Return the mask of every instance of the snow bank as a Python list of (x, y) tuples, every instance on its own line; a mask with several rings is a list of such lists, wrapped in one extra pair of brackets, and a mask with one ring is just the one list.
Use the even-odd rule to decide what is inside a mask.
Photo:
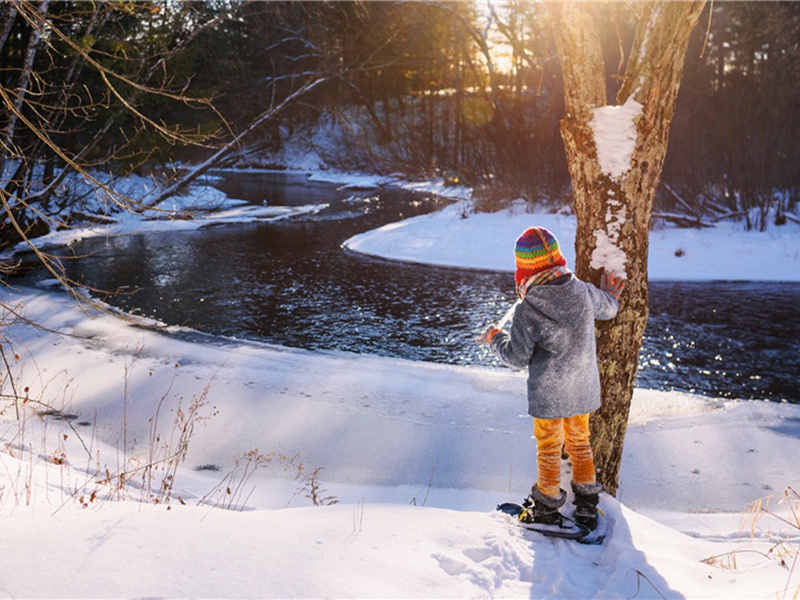
[[(146, 210), (141, 213), (121, 212), (115, 214), (111, 223), (102, 225), (88, 226), (57, 230), (33, 240), (37, 248), (42, 249), (73, 244), (81, 240), (90, 238), (164, 231), (190, 231), (213, 225), (236, 223), (248, 223), (256, 221), (272, 221), (319, 210), (320, 205), (290, 206), (256, 206), (240, 200), (228, 198), (225, 194), (205, 182), (191, 186), (186, 194), (173, 196), (156, 208)], [(28, 250), (28, 244), (21, 243), (0, 255), (0, 259), (9, 259), (14, 253)]]
[[(428, 264), (446, 265), (468, 268), (509, 271), (514, 269), (513, 252), (514, 242), (520, 233), (532, 225), (544, 226), (555, 234), (569, 265), (575, 265), (575, 246), (576, 220), (572, 215), (557, 213), (529, 213), (522, 203), (497, 213), (472, 213), (467, 202), (452, 205), (437, 213), (415, 217), (355, 236), (344, 244), (349, 250), (379, 257)], [(650, 280), (708, 281), (712, 280), (787, 281), (800, 282), (800, 230), (793, 224), (770, 228), (767, 232), (745, 231), (740, 223), (722, 222), (716, 228), (703, 230), (670, 228), (650, 232), (649, 270)]]
[[(570, 598), (677, 597), (732, 598), (760, 597), (780, 590), (781, 579), (748, 553), (737, 556), (738, 570), (726, 570), (701, 562), (723, 549), (717, 543), (693, 539), (609, 502), (606, 510), (616, 526), (605, 546), (577, 548), (564, 541), (542, 540), (520, 531), (500, 515), (403, 506), (344, 506), (238, 513), (179, 506), (168, 512), (162, 508), (110, 505), (96, 511), (64, 510), (55, 518), (16, 517), (3, 525), (6, 548), (14, 548), (0, 566), (7, 594), (31, 597), (127, 597), (374, 598), (566, 597)], [(29, 558), (41, 554), (43, 541), (47, 543), (47, 576), (42, 576), (42, 565)]]
[[(757, 528), (754, 539), (740, 529), (739, 514), (750, 501), (798, 481), (796, 457), (800, 451), (800, 407), (773, 403), (714, 401), (685, 394), (637, 390), (623, 464), (620, 497), (625, 506), (606, 496), (601, 502), (612, 529), (604, 546), (585, 547), (526, 533), (492, 509), (498, 501), (523, 498), (535, 476), (530, 419), (525, 416), (524, 378), (506, 370), (464, 368), (337, 353), (314, 353), (208, 336), (163, 335), (154, 322), (125, 323), (105, 313), (79, 310), (65, 298), (45, 291), (4, 289), (0, 302), (24, 306), (27, 317), (71, 335), (61, 336), (20, 323), (6, 329), (21, 359), (11, 359), (16, 383), (29, 394), (19, 421), (9, 400), (0, 405), (0, 509), (6, 558), (0, 565), (1, 586), (8, 595), (32, 597), (486, 597), (749, 597), (780, 593), (790, 574), (766, 553), (785, 532), (791, 548), (800, 543), (797, 533), (775, 522)], [(153, 419), (157, 414), (167, 440), (178, 410), (208, 388), (208, 401), (192, 435), (185, 464), (176, 472), (170, 505), (141, 505), (147, 491), (131, 483), (118, 493), (97, 480), (148, 455)], [(236, 487), (248, 509), (242, 512), (220, 509), (211, 490), (236, 467), (236, 457), (253, 448), (299, 457), (308, 472), (319, 468), (319, 494), (337, 496), (340, 505), (309, 508), (308, 487), (280, 464), (258, 470)], [(70, 416), (66, 422), (41, 414), (40, 398)], [(724, 568), (736, 552), (736, 569)], [(46, 547), (46, 565), (36, 561)]]

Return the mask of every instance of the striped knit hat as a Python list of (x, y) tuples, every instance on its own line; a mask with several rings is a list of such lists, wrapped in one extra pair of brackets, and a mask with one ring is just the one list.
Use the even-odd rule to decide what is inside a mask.
[(552, 233), (543, 227), (530, 227), (523, 232), (516, 241), (515, 250), (515, 258), (516, 266), (515, 281), (518, 286), (531, 276), (551, 268), (559, 266), (566, 266), (566, 260), (560, 251), (558, 241)]

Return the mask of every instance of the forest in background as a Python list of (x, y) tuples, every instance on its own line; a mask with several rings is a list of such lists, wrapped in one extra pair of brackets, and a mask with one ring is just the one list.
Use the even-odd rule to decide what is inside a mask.
[[(81, 197), (68, 184), (70, 174), (103, 170), (122, 176), (132, 172), (177, 178), (174, 164), (271, 166), (269, 157), (299, 137), (325, 136), (317, 151), (331, 167), (419, 177), (439, 176), (474, 186), (487, 209), (515, 196), (561, 205), (569, 202), (569, 176), (558, 124), (565, 111), (561, 75), (544, 9), (535, 2), (357, 2), (53, 2), (43, 0), (0, 4), (0, 193), (6, 218), (0, 228), (0, 247), (46, 227), (53, 214), (62, 220), (82, 220)], [(700, 226), (722, 217), (739, 217), (752, 229), (794, 218), (800, 191), (797, 119), (800, 78), (800, 2), (713, 2), (692, 34), (655, 213), (683, 225)], [(636, 3), (599, 3), (610, 104), (619, 88), (636, 22)], [(128, 200), (105, 183), (94, 182), (108, 194), (111, 207), (132, 208)]]

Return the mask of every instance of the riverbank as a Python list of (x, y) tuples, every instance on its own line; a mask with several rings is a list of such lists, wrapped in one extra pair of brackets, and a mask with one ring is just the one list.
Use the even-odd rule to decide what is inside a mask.
[[(316, 169), (305, 171), (284, 170), (279, 172), (306, 178), (310, 181), (336, 184), (342, 189), (365, 190), (388, 186), (398, 187), (419, 193), (437, 195), (451, 200), (453, 204), (441, 211), (408, 219), (357, 235), (344, 244), (348, 250), (385, 259), (470, 269), (513, 272), (512, 247), (519, 233), (533, 224), (545, 226), (556, 234), (568, 263), (574, 265), (576, 219), (568, 210), (534, 209), (520, 201), (503, 210), (491, 213), (475, 213), (469, 186), (449, 185), (443, 180), (408, 181), (396, 176), (379, 176)], [(800, 282), (800, 224), (790, 221), (781, 226), (771, 224), (765, 232), (746, 231), (743, 222), (722, 220), (716, 227), (699, 229), (664, 226), (650, 232), (649, 267), (650, 280), (699, 281), (767, 281)], [(113, 222), (59, 230), (36, 239), (39, 248), (69, 245), (85, 238), (165, 231), (186, 231), (214, 225), (285, 219), (322, 209), (324, 205), (284, 206), (255, 205), (226, 195), (214, 187), (217, 176), (210, 174), (189, 188), (185, 194), (174, 196), (157, 208), (138, 213), (123, 212), (113, 215)], [(133, 177), (123, 188), (133, 198), (143, 197), (152, 192), (149, 180)], [(0, 257), (6, 260), (27, 249), (26, 244), (20, 244)], [(247, 169), (247, 173), (275, 171)]]
[[(0, 403), (0, 516), (9, 557), (0, 567), (0, 589), (14, 597), (523, 597), (695, 597), (748, 598), (796, 593), (798, 575), (789, 568), (800, 542), (797, 530), (762, 513), (753, 530), (740, 518), (751, 502), (799, 485), (800, 407), (778, 403), (725, 401), (672, 392), (636, 390), (623, 463), (618, 501), (606, 496), (601, 503), (612, 526), (604, 546), (586, 547), (525, 534), (493, 510), (496, 502), (523, 498), (535, 476), (529, 418), (525, 416), (524, 378), (504, 369), (446, 366), (334, 352), (308, 352), (193, 333), (144, 320), (129, 323), (88, 307), (86, 313), (54, 291), (6, 288), (0, 300), (51, 331), (19, 322), (5, 329), (16, 354), (8, 353), (17, 391), (28, 401)], [(188, 443), (184, 464), (168, 466), (183, 440)], [(440, 241), (452, 235), (453, 221), (438, 221)], [(440, 250), (423, 237), (429, 258)], [(46, 547), (46, 567), (38, 559)]]
[[(355, 236), (344, 244), (349, 250), (377, 257), (418, 263), (512, 272), (514, 268), (513, 255), (514, 242), (521, 232), (533, 225), (543, 226), (555, 233), (569, 265), (575, 265), (575, 244), (576, 218), (566, 212), (531, 212), (523, 203), (495, 213), (475, 213), (467, 199), (433, 214), (416, 217)], [(648, 267), (650, 280), (703, 281), (800, 281), (800, 226), (790, 222), (780, 227), (772, 225), (766, 232), (745, 231), (742, 222), (720, 222), (717, 227), (704, 229), (667, 227), (651, 231)]]
[[(6, 547), (18, 549), (0, 567), (4, 592), (17, 597), (52, 596), (464, 597), (468, 596), (609, 597), (657, 596), (745, 598), (779, 593), (791, 574), (766, 553), (781, 539), (794, 549), (800, 541), (796, 531), (763, 515), (752, 539), (739, 520), (748, 503), (797, 483), (800, 407), (775, 403), (716, 401), (684, 394), (636, 390), (618, 500), (602, 499), (612, 525), (610, 541), (599, 547), (579, 547), (522, 533), (492, 510), (497, 501), (522, 498), (534, 477), (529, 418), (524, 416), (524, 380), (507, 370), (443, 366), (337, 353), (313, 353), (228, 340), (189, 341), (138, 327), (101, 313), (84, 314), (67, 299), (41, 290), (3, 291), (5, 305), (23, 304), (26, 316), (66, 337), (19, 323), (6, 329), (20, 358), (14, 364), (16, 385), (69, 417), (61, 421), (30, 401), (21, 406), (22, 420), (6, 402), (0, 423), (3, 494), (0, 503)], [(159, 491), (161, 474), (154, 472), (153, 491), (142, 491), (139, 469), (161, 445), (176, 444), (174, 424), (179, 408), (185, 416), (194, 399), (202, 399), (183, 465), (174, 471), (169, 505), (141, 502)], [(245, 477), (242, 455), (254, 449), (298, 457), (290, 468), (276, 459)], [(306, 476), (316, 470), (317, 498), (337, 497), (339, 505), (311, 508), (309, 479), (293, 479), (301, 461)], [(122, 489), (101, 481), (127, 467), (135, 473)], [(47, 576), (31, 558), (37, 548), (48, 548)], [(163, 443), (155, 443), (151, 427), (157, 414)], [(223, 509), (227, 502), (247, 504), (244, 513)]]

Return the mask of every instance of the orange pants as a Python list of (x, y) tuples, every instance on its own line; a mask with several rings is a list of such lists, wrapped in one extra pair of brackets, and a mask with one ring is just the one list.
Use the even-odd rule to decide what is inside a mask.
[(537, 443), (537, 464), (538, 470), (537, 485), (540, 491), (546, 495), (557, 498), (560, 494), (561, 466), (562, 445), (566, 447), (572, 467), (572, 479), (574, 484), (592, 484), (596, 482), (596, 478), (592, 452), (590, 444), (589, 413), (561, 419), (542, 419), (534, 418), (534, 432)]

